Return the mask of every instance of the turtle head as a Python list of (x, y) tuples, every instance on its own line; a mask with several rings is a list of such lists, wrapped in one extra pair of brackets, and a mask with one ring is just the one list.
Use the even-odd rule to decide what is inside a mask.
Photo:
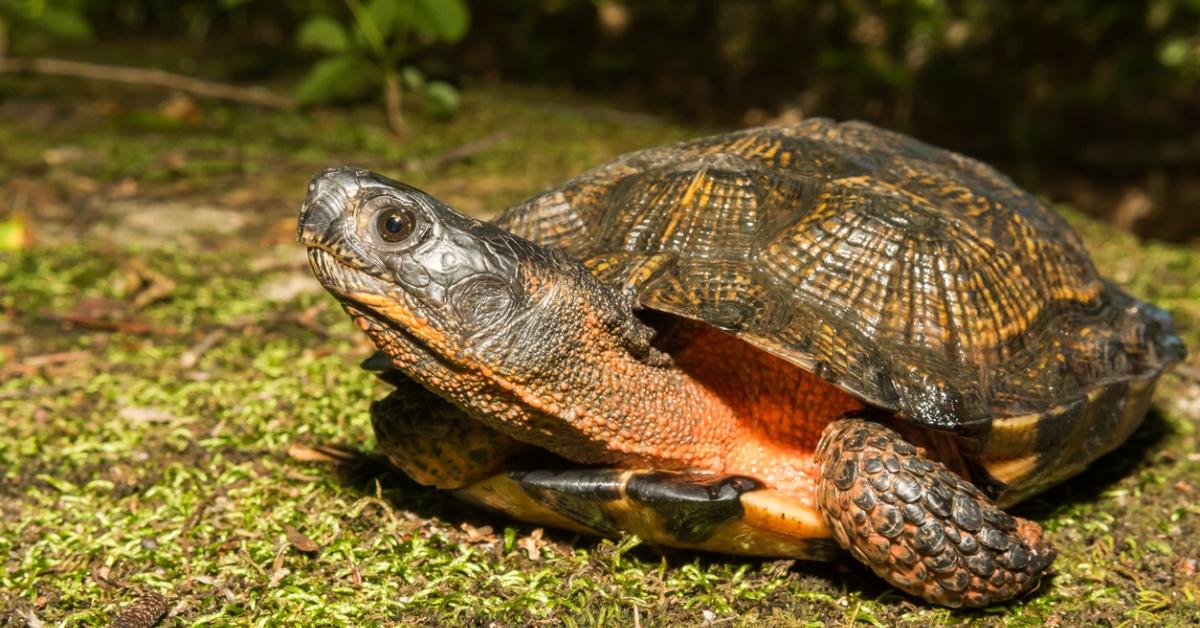
[(371, 323), (405, 334), (406, 338), (440, 354), (455, 354), (502, 335), (524, 308), (526, 297), (522, 259), (533, 252), (517, 250), (502, 231), (486, 223), (465, 216), (418, 189), (367, 171), (344, 167), (322, 171), (312, 179), (299, 223), (298, 240), (308, 248), (310, 263), (320, 282), (343, 303), (364, 329)]
[(486, 365), (489, 370), (523, 370), (538, 366), (530, 361), (554, 359), (546, 344), (574, 335), (566, 326), (577, 325), (580, 308), (596, 311), (598, 320), (635, 319), (617, 292), (599, 284), (583, 266), (560, 253), (515, 236), (491, 224), (467, 217), (418, 189), (365, 170), (344, 167), (322, 171), (311, 180), (299, 223), (298, 240), (308, 248), (310, 263), (320, 282), (337, 297), (355, 320), (402, 369), (415, 371), (414, 358), (426, 365), (431, 357), (461, 366)]

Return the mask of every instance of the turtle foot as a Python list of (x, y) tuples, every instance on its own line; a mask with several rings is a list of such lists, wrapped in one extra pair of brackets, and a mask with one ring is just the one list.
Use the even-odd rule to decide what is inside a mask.
[(817, 505), (839, 544), (894, 586), (933, 603), (954, 607), (978, 607), (1006, 600), (1033, 589), (1054, 559), (1057, 551), (1042, 537), (1042, 530), (1036, 523), (1005, 514), (975, 487), (939, 463), (926, 458), (896, 432), (876, 422), (854, 418), (836, 420), (826, 428), (816, 450), (821, 473), (817, 481)]

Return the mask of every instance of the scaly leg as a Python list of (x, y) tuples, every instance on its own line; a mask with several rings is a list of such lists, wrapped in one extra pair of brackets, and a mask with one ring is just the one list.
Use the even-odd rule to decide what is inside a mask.
[(1016, 596), (1034, 587), (1057, 553), (1043, 538), (1038, 524), (1011, 516), (998, 509), (981, 491), (937, 462), (923, 457), (914, 446), (880, 423), (848, 417), (826, 427), (816, 453), (821, 469), (817, 483), (817, 504), (838, 543), (894, 586), (934, 603), (954, 607), (979, 607)]
[(529, 447), (472, 419), (456, 407), (396, 372), (386, 373), (384, 379), (397, 387), (390, 395), (371, 404), (370, 413), (379, 445), (391, 463), (419, 483), (445, 489), (460, 488), (488, 477), (507, 467), (512, 457)]

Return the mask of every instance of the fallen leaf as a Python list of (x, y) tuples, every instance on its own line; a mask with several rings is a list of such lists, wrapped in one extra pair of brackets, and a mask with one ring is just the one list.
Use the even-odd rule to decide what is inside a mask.
[(124, 178), (113, 185), (109, 192), (109, 196), (116, 198), (127, 198), (137, 195), (140, 187), (136, 179), (130, 178)]
[(164, 330), (157, 330), (147, 323), (137, 320), (131, 315), (127, 304), (121, 301), (105, 298), (85, 298), (79, 300), (66, 314), (46, 313), (46, 317), (74, 326), (102, 331), (135, 334), (143, 334), (153, 332), (164, 332)]
[(22, 212), (18, 212), (6, 220), (0, 221), (0, 251), (17, 251), (27, 249), (33, 246), (36, 241), (32, 220)]
[(309, 553), (314, 553), (319, 550), (319, 546), (308, 537), (289, 524), (285, 524), (285, 532), (288, 540), (291, 545), (300, 552)]
[(289, 445), (286, 453), (292, 459), (303, 462), (330, 462), (332, 458), (324, 453), (307, 445), (300, 443), (294, 442)]
[(168, 297), (175, 289), (177, 285), (175, 281), (158, 272), (150, 269), (141, 259), (135, 258), (126, 267), (124, 275), (124, 292), (130, 299), (134, 310), (141, 310), (150, 304)]
[(43, 628), (45, 624), (37, 615), (33, 609), (24, 609), (18, 608), (17, 613), (20, 616), (24, 619), (26, 628)]
[(273, 571), (268, 586), (270, 588), (275, 588), (284, 577), (291, 572), (286, 568), (282, 567)]
[[(284, 554), (285, 548), (284, 546), (280, 546), (277, 550), (273, 562), (271, 570), (273, 574), (277, 573), (283, 569)], [(275, 582), (274, 575), (272, 577), (272, 581)]]
[(73, 351), (69, 351), (38, 355), (29, 357), (23, 360), (22, 364), (29, 367), (39, 367), (83, 360), (90, 358), (93, 354), (87, 350), (77, 350)]
[(159, 408), (139, 406), (128, 406), (118, 409), (118, 417), (134, 423), (169, 423), (183, 421), (194, 421), (194, 417), (184, 417)]
[(497, 538), (492, 527), (488, 526), (476, 527), (464, 522), (459, 527), (467, 534), (467, 543), (495, 542)]
[(102, 589), (109, 589), (117, 585), (110, 580), (111, 571), (110, 568), (104, 565), (93, 565), (90, 570), (90, 574), (93, 581), (97, 583)]
[(64, 164), (82, 159), (86, 156), (86, 152), (80, 146), (67, 145), (45, 150), (42, 157), (46, 165), (51, 166), (59, 166)]
[(541, 556), (540, 548), (545, 544), (542, 540), (544, 532), (542, 528), (537, 528), (532, 531), (528, 537), (523, 538), (518, 542), (518, 546), (525, 551), (530, 560), (536, 561), (540, 560)]
[(1198, 563), (1197, 559), (1191, 558), (1184, 558), (1179, 561), (1176, 566), (1176, 572), (1182, 575), (1190, 577), (1196, 575)]
[(203, 113), (192, 98), (183, 93), (175, 93), (159, 106), (159, 112), (164, 118), (188, 124), (199, 124), (203, 119)]
[(322, 446), (314, 447), (298, 442), (293, 442), (288, 446), (287, 455), (292, 459), (303, 462), (321, 462), (344, 463), (353, 461), (359, 458), (359, 453), (332, 446)]

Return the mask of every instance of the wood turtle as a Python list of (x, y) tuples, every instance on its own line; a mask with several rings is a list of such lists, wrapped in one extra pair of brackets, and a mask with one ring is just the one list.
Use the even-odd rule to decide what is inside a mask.
[(1099, 277), (1077, 235), (1046, 204), (983, 163), (862, 123), (813, 119), (791, 126), (752, 129), (627, 154), (507, 209), (492, 223), (464, 216), (421, 190), (364, 170), (344, 167), (322, 171), (311, 182), (297, 230), (317, 277), (382, 351), (365, 364), (398, 388), (370, 409), (379, 441), (391, 462), (418, 481), (524, 520), (597, 535), (633, 533), (654, 544), (748, 555), (832, 559), (845, 550), (907, 593), (947, 606), (983, 606), (1034, 588), (1056, 555), (1038, 524), (1006, 514), (1002, 509), (1069, 477), (1128, 438), (1143, 420), (1158, 376), (1186, 353), (1166, 313)]

